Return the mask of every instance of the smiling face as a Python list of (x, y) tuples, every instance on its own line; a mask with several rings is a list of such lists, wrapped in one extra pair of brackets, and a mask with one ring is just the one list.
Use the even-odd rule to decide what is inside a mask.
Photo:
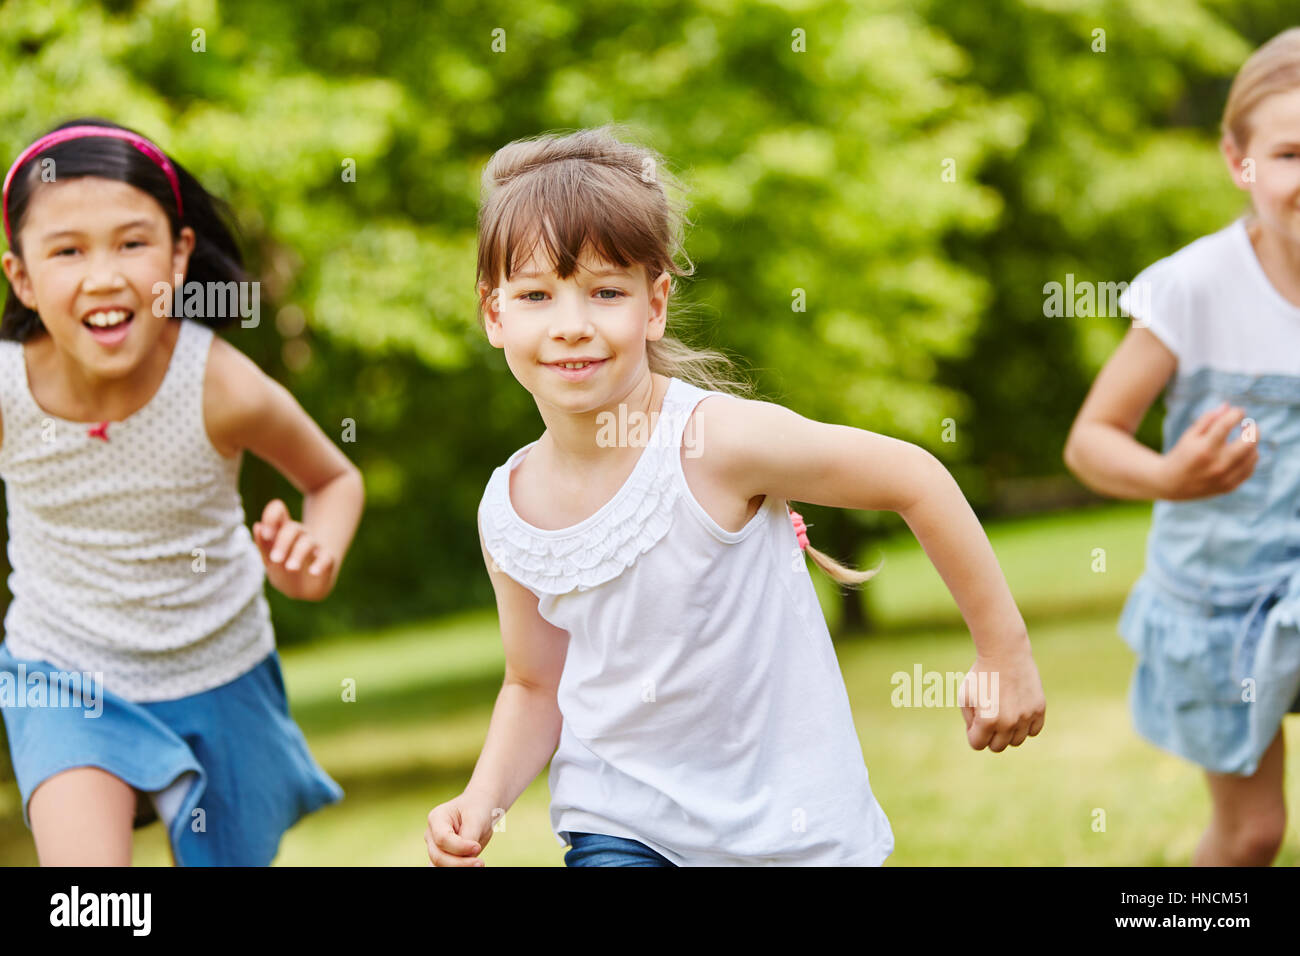
[[(507, 363), (517, 380), (541, 403), (574, 415), (603, 409), (622, 401), (636, 385), (650, 377), (646, 344), (664, 335), (670, 278), (665, 271), (649, 286), (643, 266), (635, 265), (625, 269), (601, 260), (584, 247), (575, 274), (561, 281), (549, 262), (539, 262), (535, 256), (519, 266), (514, 275), (492, 291), (482, 282), (479, 287), (489, 342), (504, 351)], [(564, 363), (584, 365), (580, 368), (564, 368)]]
[[(1222, 148), (1238, 187), (1250, 192), (1258, 218), (1264, 227), (1289, 244), (1300, 246), (1300, 88), (1264, 97), (1251, 111), (1249, 117), (1250, 139), (1242, 150), (1229, 136), (1223, 139)], [(1253, 160), (1253, 183), (1242, 165), (1245, 159)]]
[(155, 283), (173, 283), (175, 274), (184, 274), (194, 243), (194, 233), (187, 226), (173, 243), (165, 211), (150, 195), (126, 183), (90, 175), (37, 186), (16, 239), (23, 257), (7, 251), (2, 259), (5, 272), (21, 302), (38, 313), (45, 328), (59, 350), (81, 367), (86, 378), (116, 378), (130, 374), (154, 348), (167, 321), (170, 299), (155, 316)]

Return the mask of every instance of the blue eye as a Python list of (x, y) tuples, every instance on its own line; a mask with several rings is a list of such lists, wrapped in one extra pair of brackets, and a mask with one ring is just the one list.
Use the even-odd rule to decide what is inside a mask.
[(626, 293), (616, 289), (603, 289), (599, 292), (615, 292), (615, 298), (620, 297), (625, 297)]
[(536, 291), (524, 293), (518, 297), (526, 301), (535, 302), (541, 300), (527, 298), (528, 296), (537, 295), (545, 295), (545, 292)]

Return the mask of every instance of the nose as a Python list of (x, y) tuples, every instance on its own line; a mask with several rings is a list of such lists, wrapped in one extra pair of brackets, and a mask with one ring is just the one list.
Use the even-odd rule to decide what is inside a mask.
[(592, 336), (594, 326), (582, 302), (563, 301), (553, 311), (550, 329), (551, 338), (560, 338), (570, 342)]
[(119, 268), (115, 257), (109, 253), (99, 253), (90, 255), (86, 274), (83, 283), (83, 289), (87, 292), (97, 292), (116, 291), (125, 287), (126, 281)]

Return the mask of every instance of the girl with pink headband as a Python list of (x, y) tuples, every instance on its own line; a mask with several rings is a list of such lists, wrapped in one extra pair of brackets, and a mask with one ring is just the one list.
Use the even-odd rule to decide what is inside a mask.
[[(9, 248), (1, 260), (10, 287), (0, 323), (0, 477), (5, 485), (12, 576), (0, 660), (0, 703), (25, 816), (42, 865), (125, 865), (131, 862), (133, 829), (160, 818), (178, 865), (265, 865), (273, 861), (283, 833), (304, 815), (341, 799), (343, 791), (314, 760), (289, 710), (264, 587), (266, 580), (289, 597), (319, 602), (331, 592), (364, 506), (361, 475), (286, 391), (216, 333), (237, 314), (207, 314), (219, 297), (203, 296), (194, 317), (174, 318), (172, 280), (227, 286), (248, 281), (225, 207), (157, 146), (133, 131), (94, 119), (63, 124), (20, 153), (3, 181), (3, 220)], [(250, 533), (237, 487), (246, 450), (269, 462), (305, 493), (303, 522), (294, 521), (282, 499), (268, 502)], [(71, 691), (26, 699), (32, 684)]]
[[(890, 823), (873, 795), (845, 685), (803, 555), (845, 585), (861, 584), (876, 572), (850, 570), (809, 545), (806, 525), (787, 500), (900, 513), (920, 539), (963, 611), (978, 650), (962, 706), (969, 744), (998, 753), (1041, 731), (1046, 704), (1025, 627), (987, 539), (956, 483), (933, 455), (914, 445), (862, 430), (810, 421), (778, 405), (748, 400), (721, 353), (695, 351), (669, 334), (667, 312), (683, 215), (663, 189), (676, 185), (657, 154), (600, 129), (514, 142), (498, 151), (484, 171), (478, 258), (480, 316), (489, 340), (536, 403), (547, 430), (493, 472), (478, 509), (484, 559), (497, 599), (507, 667), (482, 753), (463, 793), (428, 813), (425, 840), (432, 866), (476, 866), (501, 817), (549, 761), (550, 825), (569, 865), (878, 865), (894, 848)], [(970, 688), (994, 688), (978, 711)]]

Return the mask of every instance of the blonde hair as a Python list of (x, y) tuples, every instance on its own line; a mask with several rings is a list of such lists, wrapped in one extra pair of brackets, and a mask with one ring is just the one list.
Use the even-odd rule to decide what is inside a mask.
[(1300, 27), (1293, 27), (1279, 33), (1256, 50), (1240, 68), (1230, 87), (1221, 123), (1221, 133), (1230, 137), (1239, 150), (1246, 150), (1252, 134), (1250, 115), (1262, 100), (1274, 94), (1300, 88)]
[[(562, 281), (575, 273), (585, 246), (601, 259), (624, 269), (638, 264), (645, 269), (648, 287), (665, 271), (670, 275), (670, 295), (676, 284), (673, 278), (694, 275), (694, 266), (686, 259), (682, 243), (686, 218), (685, 190), (657, 151), (616, 136), (624, 130), (617, 123), (561, 135), (550, 133), (513, 141), (495, 152), (483, 171), (480, 194), (476, 283), (494, 289), (503, 275), (508, 280), (541, 242)], [(749, 399), (755, 391), (726, 354), (712, 349), (695, 349), (667, 331), (660, 339), (646, 342), (650, 372), (678, 378), (704, 389)], [(810, 546), (806, 550), (815, 563), (840, 584), (855, 586), (873, 577), (880, 568), (857, 572)], [(677, 328), (682, 308), (674, 307), (669, 312), (668, 329)], [(488, 297), (479, 296), (478, 322), (483, 328)], [(687, 267), (678, 266), (677, 255), (687, 260)]]

